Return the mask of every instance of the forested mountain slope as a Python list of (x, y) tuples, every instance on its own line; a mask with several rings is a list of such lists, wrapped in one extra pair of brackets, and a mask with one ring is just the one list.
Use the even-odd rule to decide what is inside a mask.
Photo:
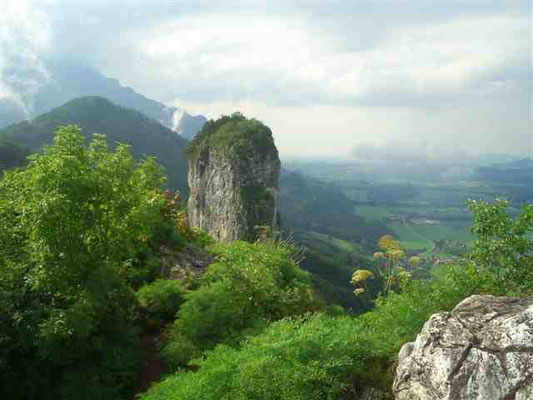
[(33, 153), (44, 146), (52, 143), (54, 132), (59, 125), (77, 124), (81, 127), (83, 134), (87, 137), (95, 133), (103, 133), (108, 135), (110, 143), (120, 142), (131, 145), (132, 152), (137, 156), (147, 155), (156, 157), (159, 163), (165, 168), (169, 186), (183, 191), (187, 191), (186, 176), (186, 162), (183, 152), (188, 141), (154, 120), (136, 111), (119, 106), (102, 97), (83, 97), (71, 101), (47, 113), (30, 120), (15, 124), (0, 130), (0, 141), (9, 141), (30, 149)]
[(47, 72), (47, 77), (42, 77), (38, 82), (38, 90), (29, 98), (25, 100), (25, 104), (14, 102), (8, 99), (0, 100), (0, 128), (50, 111), (73, 99), (86, 96), (102, 96), (121, 106), (139, 111), (170, 129), (174, 130), (184, 137), (191, 138), (201, 129), (206, 120), (202, 115), (192, 116), (179, 107), (170, 107), (152, 99), (148, 98), (129, 87), (124, 86), (116, 79), (107, 77), (95, 69), (73, 61), (61, 61), (47, 62), (45, 68)]

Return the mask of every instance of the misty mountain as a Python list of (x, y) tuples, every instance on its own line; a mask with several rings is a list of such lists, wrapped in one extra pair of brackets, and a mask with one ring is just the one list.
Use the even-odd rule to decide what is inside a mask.
[(188, 139), (193, 139), (207, 121), (207, 119), (202, 115), (191, 116), (187, 113), (184, 113), (179, 122), (176, 132)]
[(203, 116), (191, 116), (181, 109), (167, 106), (154, 100), (147, 98), (128, 87), (122, 86), (118, 80), (107, 77), (90, 67), (75, 63), (62, 61), (63, 62), (51, 62), (47, 64), (48, 79), (44, 79), (31, 99), (27, 99), (27, 104), (25, 108), (14, 102), (5, 99), (0, 102), (0, 127), (4, 127), (11, 123), (20, 121), (49, 111), (73, 99), (85, 96), (102, 96), (123, 107), (134, 109), (157, 121), (168, 128), (177, 131), (185, 137), (193, 137), (201, 128), (206, 120)]
[(23, 107), (15, 102), (8, 99), (0, 99), (0, 128), (8, 125), (25, 119), (25, 113)]
[(15, 143), (24, 148), (35, 151), (52, 142), (54, 133), (57, 127), (61, 125), (76, 124), (80, 126), (85, 136), (89, 138), (94, 133), (106, 133), (111, 144), (118, 142), (130, 144), (133, 153), (139, 157), (144, 155), (155, 156), (157, 160), (166, 170), (169, 186), (187, 192), (186, 173), (186, 161), (184, 150), (188, 141), (155, 120), (147, 117), (141, 112), (119, 106), (104, 98), (95, 96), (79, 98), (68, 102), (60, 107), (54, 109), (31, 120), (14, 124), (0, 131), (0, 142)]
[(11, 168), (16, 167), (23, 167), (26, 163), (26, 159), (29, 154), (27, 150), (19, 146), (12, 143), (5, 143), (0, 142), (0, 179), (2, 175), (1, 172), (2, 170)]

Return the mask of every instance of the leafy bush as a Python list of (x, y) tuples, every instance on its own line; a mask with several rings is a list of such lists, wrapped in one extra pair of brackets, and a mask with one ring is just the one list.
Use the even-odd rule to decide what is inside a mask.
[(151, 283), (143, 286), (137, 291), (137, 298), (140, 304), (146, 311), (149, 325), (154, 326), (158, 326), (167, 321), (171, 321), (175, 316), (179, 308), (183, 301), (184, 290), (181, 283), (175, 280), (159, 279)]
[(530, 234), (533, 230), (533, 204), (529, 203), (524, 204), (520, 213), (513, 219), (509, 214), (507, 210), (509, 202), (502, 200), (498, 200), (491, 204), (484, 201), (469, 201), (468, 206), (473, 213), (474, 218), (472, 232), (477, 235), (477, 239), (474, 243), (474, 247), (469, 257), (476, 268), (476, 273), (486, 280), (494, 280), (494, 285), (499, 294), (509, 294), (522, 295), (533, 292), (533, 238)]
[(203, 277), (199, 288), (185, 296), (186, 300), (178, 313), (178, 317), (170, 334), (167, 346), (163, 353), (171, 357), (166, 361), (173, 366), (184, 357), (169, 348), (178, 348), (176, 340), (182, 341), (186, 338), (188, 349), (192, 344), (200, 350), (212, 348), (215, 344), (223, 342), (237, 343), (245, 332), (263, 325), (265, 321), (272, 321), (291, 315), (301, 314), (318, 306), (313, 299), (308, 275), (291, 261), (289, 250), (275, 245), (262, 243), (235, 242), (225, 245), (216, 245), (211, 248), (218, 256), (217, 261), (211, 265)]
[[(77, 398), (87, 398), (87, 393), (78, 386), (82, 376), (90, 385), (96, 398), (113, 399), (126, 395), (136, 375), (137, 362), (136, 335), (131, 313), (136, 298), (125, 280), (130, 269), (136, 267), (132, 261), (139, 249), (146, 246), (161, 218), (162, 195), (160, 190), (163, 180), (159, 167), (151, 158), (137, 163), (126, 145), (118, 145), (115, 151), (110, 151), (103, 135), (96, 135), (88, 148), (80, 131), (76, 126), (58, 128), (53, 146), (46, 148), (43, 154), (33, 155), (27, 169), (7, 171), (0, 185), (0, 340), (0, 376), (6, 377), (0, 388), (0, 398)], [(42, 371), (42, 375), (35, 380), (36, 371)]]
[(403, 282), (400, 292), (389, 292), (387, 296), (378, 298), (375, 309), (359, 317), (317, 315), (274, 322), (259, 335), (248, 339), (238, 349), (221, 344), (196, 363), (197, 371), (179, 372), (163, 381), (143, 396), (142, 400), (200, 399), (204, 400), (247, 399), (318, 399), (359, 398), (359, 388), (369, 385), (391, 390), (391, 368), (401, 346), (414, 339), (432, 313), (450, 310), (465, 297), (475, 294), (511, 295), (517, 293), (532, 295), (531, 281), (521, 279), (531, 273), (532, 257), (531, 252), (532, 240), (527, 234), (533, 227), (533, 207), (526, 204), (520, 214), (513, 219), (506, 212), (506, 203), (498, 202), (491, 204), (478, 202), (470, 205), (474, 212), (474, 231), (479, 236), (470, 257), (452, 265), (446, 265), (434, 269), (432, 280), (422, 282), (414, 280)]
[(380, 301), (376, 309), (358, 318), (347, 316), (331, 316), (319, 314), (296, 318), (289, 318), (273, 323), (259, 335), (248, 339), (238, 348), (222, 345), (207, 353), (206, 357), (193, 363), (199, 370), (192, 372), (178, 372), (157, 385), (141, 399), (143, 400), (200, 399), (204, 400), (255, 399), (275, 400), (296, 399), (306, 400), (319, 399), (358, 398), (359, 388), (369, 384), (387, 389), (390, 385), (389, 368), (402, 344), (413, 339), (429, 316), (434, 312), (452, 307), (472, 290), (464, 269), (459, 267), (447, 267), (440, 269), (433, 283), (409, 282), (402, 294), (392, 293)]

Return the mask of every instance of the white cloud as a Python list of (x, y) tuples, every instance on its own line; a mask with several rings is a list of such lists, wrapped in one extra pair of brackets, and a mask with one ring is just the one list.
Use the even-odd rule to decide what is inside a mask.
[(41, 57), (50, 50), (50, 27), (49, 10), (52, 5), (53, 1), (45, 1), (18, 0), (3, 2), (0, 14), (0, 99), (9, 99), (17, 103), (27, 111), (26, 108), (31, 106), (32, 97), (43, 80), (47, 78), (47, 72)]
[[(436, 24), (394, 29), (372, 48), (361, 51), (349, 51), (350, 40), (369, 33), (357, 31), (345, 32), (344, 44), (335, 37), (313, 27), (314, 20), (248, 15), (203, 15), (183, 18), (148, 30), (138, 44), (144, 63), (152, 65), (165, 83), (159, 88), (163, 97), (170, 96), (168, 82), (173, 82), (181, 97), (198, 98), (217, 100), (236, 100), (246, 98), (276, 104), (344, 104), (390, 106), (421, 105), (490, 92), (499, 92), (511, 84), (512, 77), (505, 77), (507, 69), (528, 65), (530, 53), (528, 41), (530, 25), (528, 17), (508, 14), (456, 18)], [(496, 84), (493, 79), (495, 75), (505, 78)]]
[[(214, 2), (210, 0), (146, 4), (135, 0), (119, 1), (58, 0), (55, 8), (51, 2), (11, 0), (0, 15), (0, 99), (8, 95), (22, 101), (28, 97), (46, 73), (40, 57), (44, 53), (81, 59), (147, 96), (168, 103), (176, 102), (188, 111), (214, 117), (237, 110), (262, 120), (272, 127), (282, 155), (348, 155), (356, 143), (395, 143), (402, 146), (461, 149), (468, 148), (474, 152), (495, 151), (531, 154), (531, 19), (529, 2), (518, 0), (499, 2), (480, 0), (425, 2), (383, 1), (333, 2), (241, 1)], [(25, 72), (16, 77), (5, 72), (14, 69)]]

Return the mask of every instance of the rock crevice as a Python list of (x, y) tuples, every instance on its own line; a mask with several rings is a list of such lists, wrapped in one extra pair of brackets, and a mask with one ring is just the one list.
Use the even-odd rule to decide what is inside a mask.
[(503, 298), (488, 296), (473, 296), (464, 300), (450, 313), (440, 313), (432, 316), (425, 325), (415, 342), (406, 344), (400, 353), (393, 390), (397, 400), (488, 400), (520, 400), (533, 399), (533, 299)]

